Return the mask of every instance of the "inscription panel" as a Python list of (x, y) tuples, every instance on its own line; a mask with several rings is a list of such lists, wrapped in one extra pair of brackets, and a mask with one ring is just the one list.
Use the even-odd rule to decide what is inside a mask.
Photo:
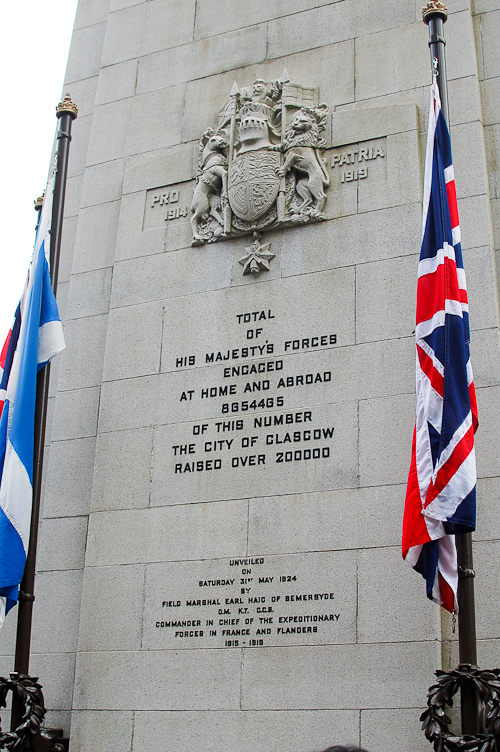
[(335, 644), (355, 642), (356, 552), (323, 552), (282, 556), (259, 556), (198, 562), (181, 562), (149, 565), (147, 575), (143, 646), (150, 649), (219, 648), (250, 648), (272, 646)]
[(264, 496), (269, 494), (270, 487), (277, 495), (355, 486), (357, 481), (358, 402), (334, 403), (287, 410), (245, 413), (244, 417), (228, 415), (213, 419), (162, 426), (156, 430), (151, 501), (154, 506), (179, 503), (179, 499), (190, 502)]
[(354, 342), (354, 308), (355, 288), (354, 269), (348, 268), (282, 280), (274, 280), (254, 287), (251, 300), (245, 287), (174, 299), (166, 302), (162, 366), (172, 384), (167, 424), (155, 429), (151, 502), (154, 506), (177, 503), (180, 497), (191, 502), (268, 495), (270, 486), (277, 495), (356, 485), (358, 416), (357, 401), (338, 388), (344, 360), (337, 350)]
[(159, 228), (167, 229), (167, 225), (172, 222), (186, 221), (189, 222), (190, 212), (190, 192), (192, 184), (190, 181), (168, 185), (153, 189), (147, 191), (144, 210), (143, 231)]

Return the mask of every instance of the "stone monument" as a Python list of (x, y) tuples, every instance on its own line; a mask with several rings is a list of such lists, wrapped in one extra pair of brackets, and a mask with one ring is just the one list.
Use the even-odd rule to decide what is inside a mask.
[[(335, 743), (359, 743), (372, 752), (429, 750), (418, 721), (434, 671), (458, 663), (452, 621), (425, 598), (422, 580), (401, 562), (400, 533), (415, 411), (414, 317), (430, 63), (419, 3), (330, 0), (80, 0), (64, 87), (80, 108), (73, 134), (58, 295), (68, 348), (53, 367), (31, 665), (44, 687), (49, 723), (65, 728), (72, 751), (159, 752), (287, 750), (313, 752)], [(477, 436), (479, 520), (474, 546), (480, 663), (498, 665), (497, 569), (500, 558), (499, 430), (500, 360), (496, 255), (500, 242), (498, 171), (500, 3), (483, 0), (450, 0), (446, 27), (451, 131), (470, 302), (471, 346), (481, 423)], [(12, 670), (14, 611), (0, 634), (3, 675)]]

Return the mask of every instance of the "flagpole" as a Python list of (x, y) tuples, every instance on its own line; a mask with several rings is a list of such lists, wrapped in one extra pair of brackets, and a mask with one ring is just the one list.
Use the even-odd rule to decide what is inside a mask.
[[(458, 603), (459, 665), (477, 667), (477, 650), (475, 616), (474, 579), (472, 548), (472, 538), (470, 532), (455, 535), (458, 564)], [(429, 27), (429, 49), (434, 70), (436, 60), (437, 80), (443, 114), (449, 129), (449, 117), (445, 51), (444, 24), (447, 19), (447, 7), (439, 0), (432, 0), (422, 10), (423, 20)], [(474, 735), (480, 732), (479, 726), (477, 694), (469, 682), (461, 686), (461, 726), (463, 735)]]
[[(29, 666), (34, 589), (43, 466), (45, 432), (49, 394), (50, 362), (38, 372), (36, 397), (33, 475), (33, 494), (29, 543), (24, 573), (19, 593), (18, 613), (14, 671), (23, 675), (29, 675)], [(52, 213), (50, 252), (50, 268), (53, 291), (55, 295), (57, 289), (59, 258), (61, 242), (65, 194), (72, 120), (76, 118), (78, 110), (68, 95), (56, 106), (56, 115), (59, 121), (57, 136), (56, 169)], [(14, 694), (12, 706), (11, 730), (18, 728), (21, 722), (23, 708), (22, 699)], [(38, 198), (35, 207), (40, 213), (40, 202)]]

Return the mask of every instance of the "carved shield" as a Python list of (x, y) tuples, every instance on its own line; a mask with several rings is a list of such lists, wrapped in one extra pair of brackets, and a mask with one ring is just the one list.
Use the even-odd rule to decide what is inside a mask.
[(236, 157), (230, 166), (228, 178), (228, 197), (231, 208), (235, 215), (241, 219), (248, 221), (256, 220), (267, 212), (272, 206), (276, 200), (279, 188), (280, 179), (275, 172), (280, 163), (280, 153), (266, 150), (256, 150), (247, 152)]

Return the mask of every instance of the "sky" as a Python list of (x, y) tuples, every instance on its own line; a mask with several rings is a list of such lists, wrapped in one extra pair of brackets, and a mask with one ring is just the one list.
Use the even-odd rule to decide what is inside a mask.
[(48, 178), (52, 150), (57, 124), (55, 109), (63, 94), (63, 84), (77, 4), (77, 0), (13, 0), (2, 3), (0, 31), (0, 69), (2, 73), (2, 94), (0, 107), (4, 149), (2, 155), (3, 179), (0, 183), (0, 217), (1, 221), (0, 262), (0, 350), (9, 329), (21, 294), (32, 253), (37, 215), (34, 209), (34, 200), (43, 193)]

